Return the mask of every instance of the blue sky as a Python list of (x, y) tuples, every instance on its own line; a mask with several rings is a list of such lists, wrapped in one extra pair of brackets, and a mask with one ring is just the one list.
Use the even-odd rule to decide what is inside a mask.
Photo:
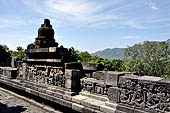
[(142, 42), (146, 40), (151, 41), (164, 41), (170, 38), (170, 0), (0, 0), (0, 44), (4, 44), (8, 45), (10, 49), (15, 50), (18, 45), (25, 47), (29, 44), (33, 42), (37, 36), (37, 31), (40, 26), (43, 22), (44, 18), (50, 19), (52, 24), (55, 31), (55, 38), (57, 42), (67, 48), (72, 47), (81, 51), (89, 51), (90, 53), (94, 52), (108, 48), (118, 48), (130, 46)]

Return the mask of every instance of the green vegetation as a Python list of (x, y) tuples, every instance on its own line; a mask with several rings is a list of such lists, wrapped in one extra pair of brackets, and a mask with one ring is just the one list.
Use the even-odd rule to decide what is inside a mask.
[(166, 78), (170, 78), (170, 48), (169, 48), (167, 43), (163, 42), (149, 42), (147, 41), (142, 44), (135, 44), (134, 46), (130, 47), (128, 47), (125, 51), (125, 59), (123, 60), (118, 59), (110, 60), (100, 57), (96, 56), (92, 56), (86, 51), (87, 52), (83, 52), (75, 51), (73, 47), (72, 50), (74, 50), (73, 55), (75, 58), (76, 56), (77, 61), (82, 62), (100, 63), (104, 66), (104, 70), (109, 71), (121, 71), (134, 72), (138, 72), (141, 76), (145, 75), (150, 76), (154, 76)]
[(158, 42), (149, 42), (147, 41), (142, 44), (136, 44), (132, 47), (130, 47), (125, 50), (125, 54), (126, 58), (124, 63), (127, 71), (135, 71), (139, 73), (141, 75), (155, 76), (164, 77), (168, 77), (169, 74), (170, 76), (170, 51), (168, 48), (168, 44), (167, 44), (164, 42), (156, 43)]
[(9, 53), (10, 51), (11, 57), (15, 56), (20, 60), (22, 60), (24, 58), (25, 54), (25, 50), (20, 46), (18, 46), (17, 49), (17, 51), (10, 50)]
[(83, 52), (78, 52), (80, 51), (76, 50), (72, 47), (69, 49), (72, 57), (72, 59), (76, 60), (74, 61), (83, 62), (96, 63), (100, 63), (104, 66), (104, 70), (109, 71), (123, 71), (124, 69), (124, 65), (122, 60), (118, 59), (110, 60), (100, 57), (95, 56), (91, 56), (87, 51)]

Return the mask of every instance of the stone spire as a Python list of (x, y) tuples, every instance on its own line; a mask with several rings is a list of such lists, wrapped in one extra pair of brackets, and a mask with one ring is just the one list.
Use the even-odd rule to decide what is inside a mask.
[(44, 24), (42, 24), (40, 28), (38, 30), (38, 35), (36, 39), (35, 40), (34, 44), (31, 44), (26, 48), (30, 49), (43, 48), (54, 47), (58, 47), (58, 43), (55, 42), (54, 35), (54, 30), (52, 29), (52, 25), (50, 24), (50, 20), (48, 19), (44, 19)]
[(50, 39), (54, 38), (54, 30), (52, 29), (52, 25), (50, 24), (50, 20), (46, 19), (44, 19), (44, 24), (42, 24), (40, 28), (38, 30), (38, 37), (36, 38), (52, 38)]

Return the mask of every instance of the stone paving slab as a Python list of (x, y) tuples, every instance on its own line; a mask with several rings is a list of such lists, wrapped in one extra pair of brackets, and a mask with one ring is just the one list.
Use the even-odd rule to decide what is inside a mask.
[[(36, 106), (35, 105), (21, 99), (11, 94), (6, 92), (2, 89), (0, 87), (0, 113), (51, 113), (49, 112), (43, 108)], [(58, 113), (63, 113), (60, 111), (58, 111)]]

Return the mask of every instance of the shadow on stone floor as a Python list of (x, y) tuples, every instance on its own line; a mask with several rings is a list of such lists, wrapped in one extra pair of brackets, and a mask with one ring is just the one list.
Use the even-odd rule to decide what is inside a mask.
[(0, 102), (0, 113), (20, 113), (25, 111), (27, 109), (23, 107), (25, 106), (21, 106), (9, 107), (7, 105)]

